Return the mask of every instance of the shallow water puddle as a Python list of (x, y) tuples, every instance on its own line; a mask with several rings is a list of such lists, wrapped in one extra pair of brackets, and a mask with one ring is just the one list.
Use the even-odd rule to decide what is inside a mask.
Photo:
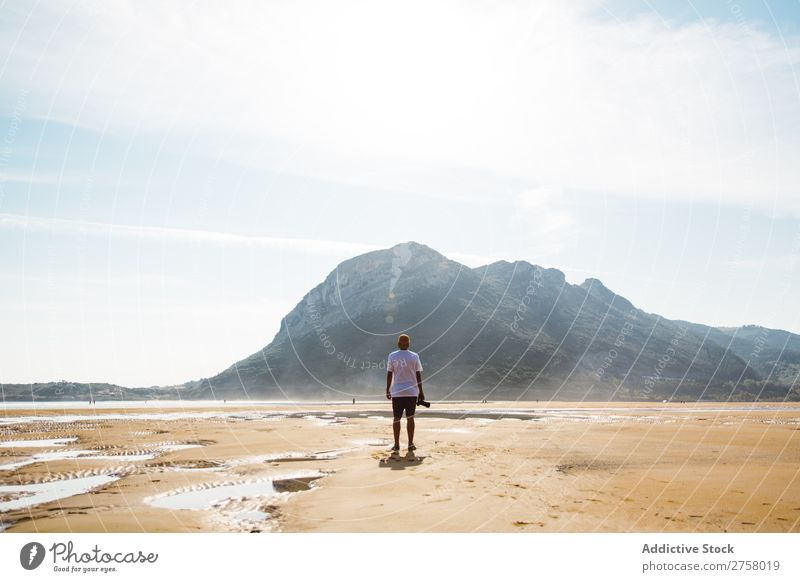
[(235, 515), (235, 519), (239, 521), (263, 521), (271, 517), (269, 513), (263, 511), (257, 510), (253, 510), (251, 511), (244, 511), (240, 512)]
[(156, 458), (157, 454), (158, 453), (123, 454), (92, 454), (79, 457), (83, 460), (108, 460), (127, 461), (150, 460)]
[(348, 420), (344, 417), (340, 416), (336, 416), (332, 414), (324, 414), (319, 416), (315, 415), (303, 415), (302, 418), (306, 420), (310, 420), (315, 422), (316, 424), (324, 426), (328, 426), (341, 424), (346, 422)]
[(127, 454), (124, 452), (117, 454), (98, 454), (98, 451), (88, 451), (91, 455), (82, 456), (81, 459), (94, 460), (123, 460), (127, 461), (150, 460), (154, 459), (163, 452), (170, 452), (188, 449), (199, 448), (203, 445), (195, 444), (169, 444), (156, 447), (157, 450), (151, 452)]
[(154, 507), (169, 509), (182, 509), (197, 510), (210, 509), (222, 506), (234, 499), (246, 497), (272, 497), (285, 492), (293, 492), (311, 489), (312, 482), (324, 476), (322, 472), (297, 474), (283, 477), (233, 483), (212, 484), (205, 487), (184, 491), (173, 492), (145, 499), (146, 503)]
[(262, 455), (235, 458), (226, 461), (227, 467), (234, 467), (252, 465), (257, 465), (265, 463), (298, 462), (296, 461), (318, 461), (331, 460), (339, 458), (343, 452), (347, 452), (348, 448), (338, 450), (313, 452), (291, 451), (273, 453)]
[(0, 447), (7, 448), (31, 448), (57, 446), (64, 446), (70, 443), (76, 442), (79, 438), (75, 437), (70, 437), (68, 438), (42, 439), (8, 441), (0, 442)]
[(164, 445), (160, 447), (159, 446), (160, 450), (167, 452), (182, 450), (203, 447), (199, 444), (174, 444), (172, 445)]
[(147, 501), (151, 506), (168, 509), (208, 509), (229, 498), (245, 496), (271, 496), (277, 493), (271, 480), (217, 486), (208, 488), (172, 494), (152, 499)]
[(89, 477), (62, 480), (45, 483), (22, 485), (4, 485), (0, 487), (0, 512), (9, 511), (32, 506), (85, 493), (99, 487), (118, 480), (120, 476), (98, 475)]
[[(0, 471), (15, 470), (28, 465), (41, 462), (50, 462), (67, 459), (96, 460), (119, 460), (130, 461), (151, 460), (155, 458), (162, 452), (169, 452), (202, 447), (198, 444), (170, 444), (158, 446), (158, 451), (152, 452), (127, 454), (123, 452), (119, 454), (105, 454), (95, 450), (74, 450), (50, 451), (33, 455), (29, 458), (0, 465)], [(68, 440), (66, 439), (49, 439), (50, 444), (55, 440)]]
[(0, 465), (0, 471), (15, 470), (24, 466), (40, 462), (47, 462), (80, 457), (83, 455), (94, 453), (96, 451), (86, 450), (67, 450), (63, 451), (55, 451), (36, 454), (29, 458), (13, 462)]
[(338, 458), (342, 451), (327, 451), (311, 453), (293, 451), (266, 455), (260, 458), (267, 462), (282, 462), (301, 461), (324, 460), (332, 460)]

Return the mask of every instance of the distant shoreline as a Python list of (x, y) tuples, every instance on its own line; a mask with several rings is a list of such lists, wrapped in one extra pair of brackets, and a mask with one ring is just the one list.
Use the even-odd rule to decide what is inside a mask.
[[(23, 410), (82, 410), (145, 409), (217, 408), (270, 407), (353, 407), (360, 410), (366, 407), (377, 407), (382, 410), (390, 405), (386, 399), (357, 400), (354, 405), (351, 400), (324, 401), (320, 400), (185, 400), (104, 400), (91, 403), (84, 401), (0, 401), (0, 410), (16, 411)], [(696, 408), (723, 407), (727, 410), (746, 410), (750, 409), (791, 410), (800, 409), (800, 401), (699, 401), (671, 402), (649, 401), (570, 401), (502, 400), (482, 402), (475, 400), (445, 400), (433, 402), (432, 414), (439, 410), (451, 410), (459, 406), (466, 406), (470, 409), (481, 410), (502, 409), (507, 411), (545, 409), (573, 410), (580, 409), (618, 409), (683, 410)]]

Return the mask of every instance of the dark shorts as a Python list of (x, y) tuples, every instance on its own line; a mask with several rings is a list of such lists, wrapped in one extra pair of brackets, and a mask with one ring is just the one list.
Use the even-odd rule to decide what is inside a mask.
[(417, 400), (417, 396), (405, 396), (403, 397), (392, 397), (392, 406), (394, 419), (400, 419), (405, 410), (406, 418), (414, 416)]

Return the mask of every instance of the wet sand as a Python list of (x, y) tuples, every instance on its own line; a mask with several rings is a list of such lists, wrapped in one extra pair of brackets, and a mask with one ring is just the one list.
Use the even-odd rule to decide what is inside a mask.
[[(663, 404), (651, 403), (435, 403), (431, 409), (417, 409), (416, 451), (408, 453), (404, 419), (400, 454), (391, 455), (390, 403), (283, 406), (264, 404), (175, 408), (152, 402), (135, 409), (96, 408), (75, 404), (73, 409), (16, 409), (0, 412), (0, 529), (9, 532), (315, 532), (595, 532), (800, 532), (800, 403)], [(64, 496), (28, 506), (40, 494)]]

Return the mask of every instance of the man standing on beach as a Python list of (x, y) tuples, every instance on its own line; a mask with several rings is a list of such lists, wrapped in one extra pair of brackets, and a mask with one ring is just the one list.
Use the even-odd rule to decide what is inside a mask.
[(424, 400), (421, 375), (422, 367), (418, 354), (409, 350), (410, 342), (410, 336), (403, 334), (398, 337), (397, 345), (399, 349), (389, 354), (387, 364), (387, 374), (386, 397), (392, 401), (394, 445), (391, 451), (399, 451), (400, 447), (399, 443), (402, 415), (405, 410), (408, 438), (408, 450), (413, 451), (416, 447), (413, 441), (415, 425), (414, 418), (415, 409), (418, 399)]

